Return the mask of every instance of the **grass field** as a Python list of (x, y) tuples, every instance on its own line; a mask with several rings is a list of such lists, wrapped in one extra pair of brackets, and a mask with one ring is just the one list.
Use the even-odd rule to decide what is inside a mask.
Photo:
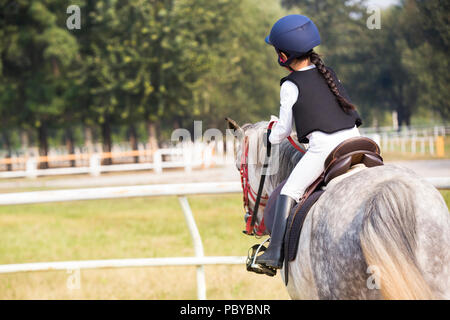
[[(194, 255), (192, 242), (180, 207), (175, 197), (141, 198), (0, 207), (0, 223), (2, 230), (0, 237), (0, 264), (51, 261), (128, 258), (190, 256)], [(154, 267), (146, 268), (81, 270), (81, 289), (68, 290), (66, 284), (69, 275), (62, 271), (0, 275), (0, 299), (190, 299), (196, 299), (196, 284), (195, 267)], [(247, 249), (257, 241), (241, 233), (244, 226), (240, 194), (210, 197), (200, 196), (188, 198), (203, 240), (205, 255), (246, 255)], [(274, 278), (248, 273), (243, 266), (206, 266), (207, 295), (209, 299), (285, 299), (289, 297), (278, 275)]]
[[(106, 200), (0, 207), (0, 264), (52, 261), (126, 258), (194, 256), (192, 243), (179, 204), (175, 197)], [(81, 289), (68, 289), (66, 284), (69, 276), (65, 271), (40, 272), (0, 275), (0, 299), (196, 299), (196, 284), (195, 267), (151, 267), (144, 268), (81, 270)], [(256, 242), (254, 238), (243, 235), (241, 231), (244, 226), (240, 194), (219, 196), (197, 196), (188, 198), (203, 240), (205, 255), (246, 255), (248, 248)], [(206, 266), (207, 295), (208, 299), (289, 299), (279, 274), (274, 278), (247, 272), (244, 266)], [(450, 206), (450, 191), (442, 191), (445, 200)]]

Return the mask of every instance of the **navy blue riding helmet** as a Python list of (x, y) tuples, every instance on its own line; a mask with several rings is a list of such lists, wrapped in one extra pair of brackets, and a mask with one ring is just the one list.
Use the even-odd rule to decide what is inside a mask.
[(281, 50), (289, 57), (285, 62), (279, 57), (278, 61), (281, 66), (288, 67), (293, 59), (303, 56), (315, 47), (321, 43), (319, 32), (312, 20), (305, 16), (301, 15), (294, 15), (296, 14), (286, 16), (278, 20), (273, 26), (269, 35), (265, 39), (266, 43), (274, 46), (279, 55)]

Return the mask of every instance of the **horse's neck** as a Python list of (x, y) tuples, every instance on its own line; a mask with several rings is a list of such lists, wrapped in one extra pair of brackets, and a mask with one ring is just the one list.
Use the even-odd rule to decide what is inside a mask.
[[(275, 169), (272, 168), (266, 178), (264, 186), (264, 193), (269, 196), (273, 191), (283, 180), (287, 179), (297, 163), (303, 155), (303, 154), (298, 151), (286, 139), (278, 145), (272, 145), (272, 157), (277, 157), (275, 164)], [(249, 181), (252, 187), (257, 190), (260, 181), (264, 156), (266, 152), (263, 141), (268, 123), (264, 122), (260, 122), (253, 125), (251, 129), (246, 132), (250, 142), (249, 157), (250, 163), (256, 163), (256, 165), (249, 166)]]
[(249, 171), (248, 169), (249, 174), (248, 176), (249, 182), (253, 190), (257, 191), (257, 189), (258, 189), (261, 177), (261, 173), (262, 165), (258, 163), (259, 164), (253, 165), (249, 165)]
[(277, 186), (283, 181), (288, 178), (291, 173), (296, 165), (303, 155), (303, 154), (299, 152), (286, 141), (284, 141), (277, 146), (273, 155), (278, 157), (278, 161), (276, 163), (272, 163), (276, 166), (276, 170), (271, 170), (269, 175), (267, 176), (265, 184), (265, 191), (270, 195)]

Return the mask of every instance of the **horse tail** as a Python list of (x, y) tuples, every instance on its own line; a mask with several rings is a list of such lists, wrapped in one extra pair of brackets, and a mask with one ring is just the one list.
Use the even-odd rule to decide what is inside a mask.
[(396, 180), (389, 180), (378, 185), (373, 194), (366, 203), (360, 237), (362, 250), (368, 266), (378, 272), (379, 285), (380, 293), (384, 299), (408, 299), (433, 299), (433, 295), (419, 268), (415, 253), (417, 240), (416, 229), (416, 209), (411, 189), (406, 183)]

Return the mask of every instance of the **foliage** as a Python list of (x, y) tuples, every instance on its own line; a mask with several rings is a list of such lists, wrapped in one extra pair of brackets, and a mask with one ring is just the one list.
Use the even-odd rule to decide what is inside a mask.
[[(35, 130), (41, 150), (45, 155), (51, 128), (63, 128), (69, 137), (82, 126), (101, 129), (103, 142), (109, 151), (115, 127), (125, 127), (136, 139), (136, 128), (144, 124), (157, 125), (159, 135), (167, 137), (175, 127), (192, 128), (193, 120), (202, 120), (204, 129), (211, 127), (224, 128), (223, 117), (230, 116), (241, 122), (257, 121), (278, 113), (279, 80), (286, 72), (277, 66), (274, 49), (264, 43), (264, 37), (278, 18), (288, 13), (306, 14), (313, 19), (321, 32), (322, 44), (318, 49), (327, 64), (335, 69), (363, 116), (365, 125), (384, 122), (384, 113), (396, 110), (402, 123), (409, 124), (413, 114), (432, 112), (446, 122), (450, 117), (448, 60), (449, 32), (449, 3), (444, 1), (405, 0), (398, 6), (391, 6), (381, 12), (381, 29), (369, 30), (365, 24), (368, 17), (365, 1), (297, 0), (270, 1), (240, 0), (97, 0), (60, 1), (56, 0), (5, 0), (0, 2), (0, 121), (3, 137), (13, 130)], [(73, 4), (81, 7), (81, 30), (66, 28), (67, 7)]]

